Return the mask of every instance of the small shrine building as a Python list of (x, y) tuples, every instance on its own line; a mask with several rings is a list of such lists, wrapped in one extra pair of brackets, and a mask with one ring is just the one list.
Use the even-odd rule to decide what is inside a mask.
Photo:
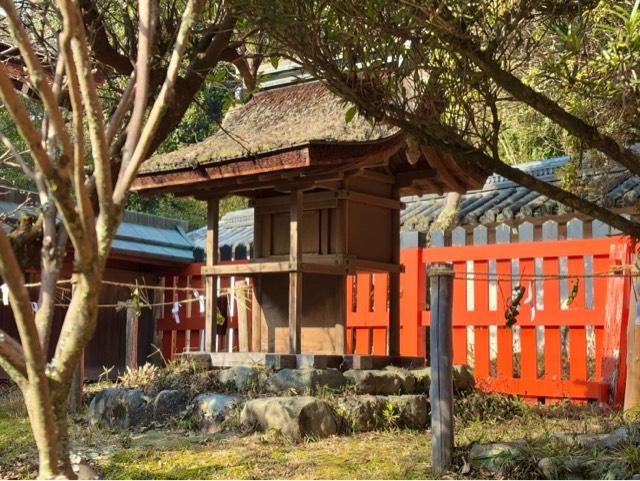
[[(389, 356), (398, 355), (400, 322), (399, 316), (400, 224), (401, 196), (476, 189), (483, 185), (488, 174), (428, 146), (419, 146), (419, 156), (408, 161), (406, 136), (400, 129), (384, 125), (374, 125), (358, 115), (347, 122), (345, 103), (316, 79), (262, 90), (246, 103), (230, 110), (216, 133), (204, 141), (149, 159), (144, 163), (133, 188), (147, 194), (166, 193), (206, 200), (208, 204), (206, 264), (202, 271), (206, 279), (205, 351), (212, 352), (215, 333), (216, 277), (223, 275), (245, 275), (252, 278), (252, 307), (250, 323), (251, 352), (298, 354), (303, 353), (343, 355), (345, 351), (346, 275), (357, 272), (385, 272), (389, 274)], [(254, 208), (254, 253), (251, 262), (240, 264), (221, 264), (218, 260), (218, 234), (219, 200), (230, 195), (248, 196)]]

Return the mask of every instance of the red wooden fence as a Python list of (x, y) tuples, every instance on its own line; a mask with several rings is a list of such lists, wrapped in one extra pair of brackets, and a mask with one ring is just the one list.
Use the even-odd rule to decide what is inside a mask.
[[(201, 339), (205, 322), (205, 315), (201, 310), (193, 291), (176, 290), (172, 291), (166, 290), (164, 296), (164, 306), (157, 320), (156, 328), (159, 332), (161, 340), (161, 351), (166, 360), (172, 359), (175, 354), (190, 351), (198, 351), (202, 349)], [(203, 280), (200, 274), (202, 264), (193, 264), (185, 269), (164, 277), (164, 286), (187, 287), (203, 293), (204, 289)], [(238, 325), (237, 310), (233, 304), (234, 300), (232, 298), (227, 310), (227, 317), (226, 332), (217, 337), (217, 351), (238, 350), (238, 344), (237, 329)], [(230, 287), (235, 278), (229, 277), (220, 277), (218, 289), (223, 290)], [(185, 300), (192, 301), (181, 304), (178, 313), (180, 323), (176, 322), (172, 309), (172, 303)]]
[[(430, 313), (428, 309), (426, 268), (429, 263), (451, 262), (454, 268), (453, 321), (454, 363), (472, 365), (479, 388), (489, 391), (511, 393), (534, 399), (606, 400), (609, 394), (615, 395), (615, 402), (620, 404), (624, 390), (625, 363), (617, 360), (624, 359), (630, 287), (629, 277), (587, 277), (595, 273), (607, 272), (612, 266), (628, 264), (631, 250), (629, 244), (621, 238), (604, 238), (493, 245), (403, 249), (401, 259), (406, 271), (401, 275), (401, 355), (426, 355)], [(388, 324), (387, 293), (387, 276), (383, 274), (358, 274), (347, 294), (348, 317), (347, 346), (349, 351), (359, 354), (384, 354), (386, 350), (386, 331)], [(505, 326), (505, 309), (513, 287), (520, 282), (527, 290), (515, 326)], [(562, 258), (566, 258), (568, 278), (560, 280)], [(566, 283), (565, 293), (561, 296), (561, 283)], [(534, 275), (539, 279), (528, 281), (525, 277)]]
[[(438, 262), (452, 262), (454, 269), (453, 325), (454, 363), (472, 365), (478, 387), (489, 391), (512, 393), (531, 399), (609, 400), (619, 403), (624, 392), (625, 364), (626, 340), (630, 285), (629, 277), (590, 276), (630, 262), (631, 245), (621, 237), (449, 247), (403, 249), (400, 257), (405, 270), (401, 277), (401, 355), (426, 356), (429, 324), (427, 264)], [(347, 352), (359, 354), (385, 355), (387, 350), (388, 306), (388, 276), (384, 274), (358, 274), (347, 279)], [(163, 333), (162, 348), (166, 357), (185, 350), (199, 350), (204, 318), (196, 302), (181, 306), (181, 324), (176, 324), (169, 304), (156, 325)], [(527, 288), (516, 324), (506, 327), (504, 312), (513, 287), (518, 283)], [(202, 288), (198, 264), (165, 280), (169, 286)], [(226, 336), (219, 336), (218, 350), (237, 350), (237, 344), (227, 332)], [(172, 302), (193, 295), (174, 290)], [(237, 330), (237, 318), (233, 314), (227, 327)], [(227, 287), (231, 281), (227, 278), (221, 280), (221, 287)]]

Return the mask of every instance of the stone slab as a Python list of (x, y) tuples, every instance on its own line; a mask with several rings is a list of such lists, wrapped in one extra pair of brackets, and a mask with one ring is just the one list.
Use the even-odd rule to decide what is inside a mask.
[(427, 360), (425, 357), (393, 356), (371, 356), (349, 355), (344, 355), (344, 366), (348, 369), (365, 369), (369, 370), (374, 369), (383, 369), (388, 366), (394, 366), (406, 368), (417, 368), (426, 366)]
[(393, 356), (380, 356), (338, 355), (305, 353), (297, 355), (282, 353), (244, 352), (216, 352), (212, 353), (200, 352), (188, 352), (180, 355), (196, 362), (199, 366), (207, 368), (224, 368), (240, 366), (262, 366), (277, 370), (288, 368), (310, 368), (321, 369), (334, 368), (343, 370), (352, 369), (383, 369), (388, 366), (394, 366), (406, 368), (418, 368), (426, 366), (427, 359), (423, 357)]

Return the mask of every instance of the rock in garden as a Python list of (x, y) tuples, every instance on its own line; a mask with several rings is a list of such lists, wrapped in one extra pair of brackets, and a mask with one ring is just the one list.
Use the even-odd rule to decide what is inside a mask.
[(390, 396), (387, 397), (387, 401), (393, 409), (393, 415), (397, 416), (396, 423), (398, 426), (415, 429), (421, 429), (427, 427), (430, 420), (430, 406), (428, 396), (424, 395), (410, 395)]
[(550, 479), (628, 479), (632, 473), (631, 464), (626, 460), (617, 458), (605, 457), (595, 459), (584, 456), (555, 456), (541, 459), (538, 463), (538, 468), (545, 478)]
[(299, 441), (306, 437), (324, 438), (337, 433), (337, 425), (335, 416), (331, 408), (325, 401), (308, 396), (300, 397), (277, 397), (253, 399), (246, 403), (241, 414), (241, 422), (244, 426), (263, 431), (274, 430), (282, 434), (293, 441)]
[(264, 382), (266, 377), (263, 371), (257, 368), (241, 366), (235, 366), (218, 372), (218, 381), (223, 385), (233, 387), (241, 392), (246, 392), (251, 390), (258, 391)]
[(417, 380), (413, 372), (409, 370), (393, 366), (389, 366), (384, 369), (391, 372), (397, 374), (401, 378), (402, 382), (402, 392), (408, 394), (412, 394), (416, 392), (416, 388)]
[(375, 430), (384, 427), (385, 423), (385, 419), (383, 413), (387, 401), (384, 396), (364, 395), (355, 395), (342, 398), (338, 401), (338, 412), (342, 417), (347, 431), (352, 432), (363, 432)]
[(346, 385), (347, 381), (341, 372), (335, 369), (318, 369), (309, 368), (305, 369), (282, 369), (268, 379), (267, 384), (267, 391), (274, 393), (283, 392), (292, 389), (298, 392), (305, 392), (303, 391), (315, 392), (318, 388), (322, 386), (333, 389), (338, 389), (342, 388)]
[(163, 390), (158, 393), (153, 402), (153, 414), (155, 419), (159, 421), (165, 421), (173, 417), (178, 417), (185, 410), (187, 402), (187, 396), (183, 391), (171, 389), (172, 390)]
[(136, 389), (130, 389), (108, 388), (95, 395), (90, 405), (88, 414), (91, 424), (121, 429), (126, 429), (133, 426), (144, 424), (147, 420), (147, 405), (149, 400), (144, 394), (142, 390)]
[(470, 461), (472, 465), (495, 471), (497, 471), (517, 461), (517, 459), (523, 455), (524, 442), (519, 441), (507, 443), (506, 442), (488, 443), (478, 443), (473, 445), (470, 451)]
[(196, 397), (192, 402), (193, 413), (197, 418), (201, 428), (208, 430), (210, 432), (217, 432), (222, 428), (225, 421), (233, 415), (234, 408), (240, 404), (243, 400), (242, 396), (214, 393), (204, 393)]
[(416, 380), (415, 387), (415, 394), (421, 394), (423, 393), (428, 394), (429, 392), (431, 377), (431, 367), (423, 367), (425, 368), (413, 369), (410, 371), (413, 376)]
[(468, 391), (474, 389), (475, 383), (474, 376), (472, 370), (466, 365), (453, 365), (453, 386), (456, 391)]
[(637, 430), (627, 426), (623, 426), (609, 433), (601, 434), (567, 433), (563, 432), (557, 433), (553, 436), (567, 444), (575, 445), (580, 447), (598, 449), (613, 449), (622, 443), (633, 440), (637, 440), (638, 436)]
[(388, 370), (347, 370), (344, 374), (348, 381), (355, 386), (357, 392), (365, 394), (380, 394), (385, 395), (396, 394), (400, 392), (404, 384), (404, 380), (402, 376), (396, 372)]

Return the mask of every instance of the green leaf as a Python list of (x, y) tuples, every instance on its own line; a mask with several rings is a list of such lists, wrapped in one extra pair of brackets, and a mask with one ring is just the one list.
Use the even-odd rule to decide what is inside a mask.
[(276, 56), (272, 56), (271, 58), (270, 56), (270, 62), (273, 68), (276, 69), (277, 69), (279, 64), (280, 58)]
[(357, 110), (356, 106), (351, 106), (345, 113), (345, 121), (346, 123), (350, 123), (353, 119), (357, 111)]

